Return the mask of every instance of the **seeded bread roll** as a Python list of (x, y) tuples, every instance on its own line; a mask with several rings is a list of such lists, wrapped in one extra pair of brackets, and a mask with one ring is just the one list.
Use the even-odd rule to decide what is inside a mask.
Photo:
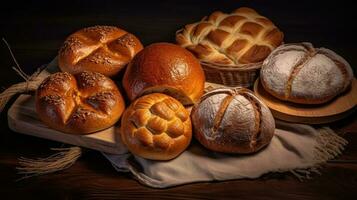
[(269, 144), (274, 134), (275, 122), (269, 108), (248, 90), (243, 88), (236, 88), (234, 89), (215, 89), (203, 95), (199, 103), (194, 106), (192, 110), (191, 116), (194, 129), (194, 136), (200, 143), (208, 149), (219, 152), (228, 153), (239, 153), (244, 154), (256, 152)]
[(85, 28), (74, 33), (67, 38), (59, 52), (59, 66), (62, 71), (74, 74), (84, 71), (91, 71), (98, 72), (111, 77), (119, 73), (126, 65), (143, 47), (140, 41), (133, 35), (117, 27), (111, 26), (95, 26), (91, 27)]
[(346, 90), (352, 81), (353, 75), (352, 69), (346, 60), (329, 49), (323, 48), (314, 48), (311, 43), (300, 43), (296, 44), (286, 44), (279, 47), (264, 61), (261, 71), (260, 79), (265, 90), (279, 99), (296, 103), (307, 104), (317, 104), (324, 103), (329, 101)]
[(43, 81), (37, 90), (36, 97), (36, 108), (39, 118), (47, 125), (52, 128), (63, 132), (75, 134), (87, 134), (107, 128), (117, 122), (123, 111), (125, 106), (124, 101), (115, 83), (110, 79), (99, 73), (85, 71), (75, 75), (65, 72), (59, 72), (51, 75)]
[(192, 131), (191, 122), (188, 111), (184, 108), (182, 104), (172, 97), (158, 93), (153, 93), (139, 98), (132, 103), (129, 108), (127, 108), (123, 115), (121, 123), (121, 137), (123, 142), (132, 153), (141, 157), (156, 160), (169, 160), (176, 157), (187, 148), (190, 143), (192, 135)]
[(168, 43), (155, 43), (144, 48), (141, 52), (137, 54), (127, 67), (123, 80), (123, 86), (130, 100), (133, 100), (143, 95), (151, 93), (164, 93), (174, 97), (186, 106), (197, 102), (203, 93), (205, 80), (204, 73), (198, 60), (188, 51), (180, 46)]

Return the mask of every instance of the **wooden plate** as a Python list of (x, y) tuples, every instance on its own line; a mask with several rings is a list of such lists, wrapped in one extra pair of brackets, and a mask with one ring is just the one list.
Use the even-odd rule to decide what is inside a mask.
[(347, 116), (352, 113), (356, 110), (357, 100), (357, 80), (353, 79), (351, 88), (347, 91), (341, 95), (329, 102), (324, 104), (316, 105), (309, 105), (299, 104), (283, 101), (276, 98), (265, 91), (258, 78), (254, 85), (254, 92), (261, 100), (265, 102), (272, 112), (275, 118), (280, 119), (285, 121), (301, 123), (312, 124), (320, 124), (327, 123), (339, 120)]

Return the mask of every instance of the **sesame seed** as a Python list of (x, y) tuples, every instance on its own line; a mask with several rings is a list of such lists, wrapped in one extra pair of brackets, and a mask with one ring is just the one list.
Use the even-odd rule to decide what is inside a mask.
[(119, 38), (115, 41), (116, 43), (117, 44), (123, 46), (134, 46), (136, 45), (133, 38), (130, 34), (125, 34), (125, 35)]
[(64, 100), (58, 95), (49, 95), (45, 96), (41, 99), (48, 104), (57, 105), (57, 106), (60, 105), (64, 104)]
[(79, 74), (79, 81), (83, 87), (88, 86), (93, 86), (97, 85), (98, 82), (106, 78), (105, 77), (105, 76), (99, 73), (94, 72), (84, 71)]
[(85, 121), (87, 116), (94, 114), (94, 112), (90, 110), (80, 107), (79, 107), (72, 116), (73, 119), (78, 119), (82, 121)]
[(88, 98), (89, 101), (96, 101), (105, 102), (110, 99), (114, 99), (114, 96), (112, 92), (106, 91), (104, 92), (100, 92), (95, 94), (95, 95)]
[(48, 77), (40, 84), (39, 89), (45, 89), (45, 88), (49, 89), (54, 88), (52, 85), (61, 85), (66, 82), (70, 80), (72, 76), (72, 75), (67, 72), (58, 72), (54, 74), (53, 74)]

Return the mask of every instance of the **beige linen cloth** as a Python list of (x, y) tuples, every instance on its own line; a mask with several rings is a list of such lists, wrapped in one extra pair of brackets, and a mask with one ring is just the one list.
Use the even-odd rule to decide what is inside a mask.
[(262, 150), (254, 154), (246, 155), (238, 155), (217, 153), (206, 149), (194, 140), (188, 149), (175, 159), (168, 161), (156, 161), (144, 159), (127, 153), (120, 155), (103, 154), (112, 164), (117, 171), (124, 172), (131, 172), (138, 181), (145, 185), (156, 188), (163, 188), (196, 182), (229, 180), (247, 178), (257, 178), (269, 172), (285, 172), (290, 171), (299, 178), (308, 178), (312, 172), (318, 173), (317, 167), (340, 154), (347, 142), (328, 127), (324, 127), (316, 129), (308, 125), (288, 123), (280, 121), (276, 121), (276, 127), (275, 134), (270, 144)]
[[(175, 159), (168, 161), (153, 161), (134, 156), (127, 152), (120, 155), (103, 154), (112, 164), (116, 170), (123, 172), (131, 172), (137, 180), (145, 185), (157, 188), (163, 188), (183, 184), (196, 182), (220, 180), (226, 180), (246, 178), (257, 178), (269, 172), (283, 172), (290, 171), (299, 178), (309, 177), (309, 173), (318, 172), (317, 167), (340, 154), (347, 142), (327, 127), (320, 128), (316, 129), (309, 125), (295, 124), (278, 121), (276, 121), (276, 126), (275, 135), (269, 145), (264, 149), (254, 154), (246, 155), (239, 155), (216, 153), (206, 149), (194, 140), (188, 149)], [(18, 65), (15, 69), (26, 81), (12, 86), (0, 95), (0, 112), (11, 97), (16, 94), (35, 90), (41, 81), (36, 79), (40, 71), (28, 77), (21, 69)], [(55, 58), (48, 66), (47, 70), (51, 73), (58, 71), (57, 62)], [(30, 160), (30, 165), (37, 162)], [(70, 163), (74, 162), (76, 159), (70, 159)], [(74, 154), (78, 156), (81, 154)]]

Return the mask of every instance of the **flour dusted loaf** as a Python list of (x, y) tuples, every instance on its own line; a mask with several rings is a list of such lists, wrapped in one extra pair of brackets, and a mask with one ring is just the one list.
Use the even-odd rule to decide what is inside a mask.
[(169, 160), (174, 158), (184, 151), (190, 143), (192, 135), (192, 130), (190, 117), (188, 112), (179, 101), (167, 95), (158, 93), (153, 93), (141, 97), (134, 101), (126, 110), (123, 115), (121, 123), (121, 137), (123, 142), (132, 153), (147, 159), (160, 160)]
[(299, 43), (297, 44), (285, 44), (274, 50), (268, 58), (264, 62), (261, 71), (261, 82), (266, 91), (279, 99), (296, 103), (307, 104), (317, 104), (324, 103), (329, 101), (346, 90), (351, 83), (353, 76), (352, 69), (345, 59), (328, 49), (324, 48), (315, 48), (309, 43)]
[(62, 46), (59, 52), (59, 66), (62, 71), (74, 74), (84, 71), (92, 71), (101, 73), (107, 76), (113, 76), (117, 74), (143, 47), (140, 41), (133, 35), (117, 27), (111, 26), (94, 26), (79, 30), (68, 37)]
[(124, 101), (116, 85), (112, 80), (97, 72), (89, 72), (85, 71), (75, 75), (65, 72), (59, 72), (51, 75), (44, 80), (37, 89), (36, 96), (36, 108), (39, 118), (47, 125), (52, 128), (63, 132), (75, 134), (86, 134), (101, 130), (109, 127), (116, 123), (124, 110), (125, 106)]
[(174, 97), (186, 106), (197, 102), (202, 95), (204, 90), (205, 78), (204, 73), (198, 60), (187, 50), (177, 45), (168, 43), (154, 43), (144, 48), (141, 52), (137, 54), (127, 67), (123, 80), (123, 86), (130, 100), (134, 100), (143, 95), (157, 92), (158, 93), (164, 93)]
[(273, 117), (268, 107), (255, 96), (253, 94), (250, 90), (239, 88), (232, 89), (215, 89), (203, 95), (199, 103), (194, 106), (191, 113), (192, 122), (194, 129), (194, 136), (202, 145), (211, 150), (226, 153), (252, 153), (257, 151), (269, 144), (274, 134), (275, 122)]
[(260, 15), (253, 9), (242, 7), (228, 14), (217, 11), (213, 13), (208, 17), (196, 23), (186, 25), (183, 29), (178, 31), (176, 35), (176, 40), (178, 44), (194, 53), (201, 61), (228, 66), (242, 66), (242, 64), (255, 63), (263, 61), (270, 53), (274, 49), (283, 42), (283, 33), (268, 19)]

